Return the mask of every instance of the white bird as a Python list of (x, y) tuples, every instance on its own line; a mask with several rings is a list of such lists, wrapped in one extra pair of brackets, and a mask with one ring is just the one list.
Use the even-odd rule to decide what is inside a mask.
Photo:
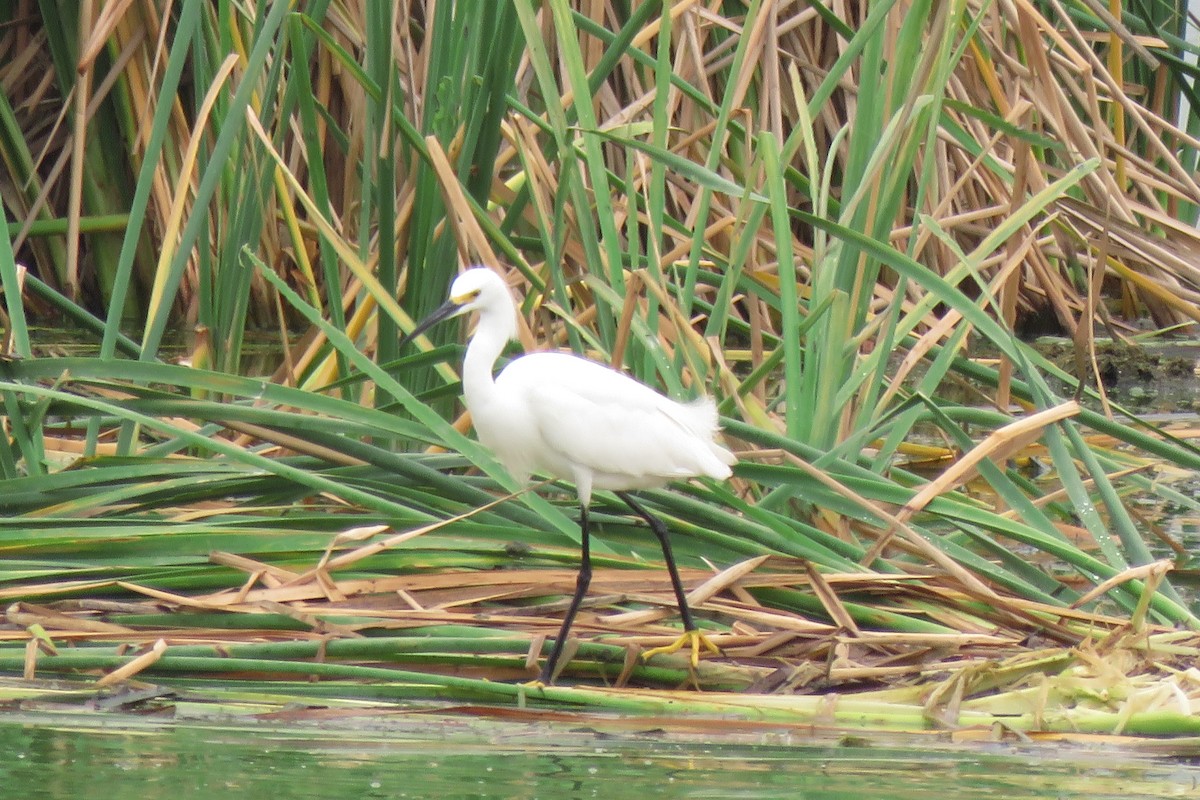
[(687, 404), (676, 402), (614, 369), (572, 354), (540, 352), (517, 357), (494, 379), (493, 368), (506, 343), (517, 336), (517, 307), (505, 281), (491, 269), (479, 267), (466, 271), (453, 282), (449, 300), (414, 328), (400, 346), (438, 322), (477, 310), (480, 319), (467, 349), (462, 372), (464, 398), (479, 439), (517, 480), (526, 481), (535, 472), (574, 482), (580, 503), (581, 561), (575, 592), (539, 681), (551, 684), (563, 645), (591, 578), (588, 511), (593, 489), (612, 490), (649, 525), (659, 539), (686, 632), (673, 645), (648, 651), (646, 657), (691, 646), (693, 664), (697, 664), (701, 647), (717, 654), (719, 650), (696, 628), (687, 604), (664, 525), (626, 492), (630, 490), (663, 486), (669, 482), (699, 476), (721, 479), (729, 477), (736, 457), (713, 439), (719, 429), (715, 404), (707, 396)]

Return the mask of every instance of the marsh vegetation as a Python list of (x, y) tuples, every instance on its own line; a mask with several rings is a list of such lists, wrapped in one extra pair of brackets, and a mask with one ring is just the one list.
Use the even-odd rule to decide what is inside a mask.
[[(1193, 50), (1180, 4), (1153, 1), (1111, 11), (1094, 2), (626, 2), (311, 2), (60, 4), (17, 0), (0, 13), (0, 178), (8, 235), (0, 237), (7, 354), (0, 373), (7, 436), (0, 443), (1, 671), (33, 681), (72, 677), (86, 694), (128, 679), (309, 697), (549, 702), (579, 708), (827, 720), (832, 724), (912, 728), (1005, 723), (1013, 729), (1194, 734), (1199, 620), (1171, 574), (1193, 558), (1147, 508), (1196, 514), (1198, 501), (1176, 481), (1200, 470), (1195, 424), (1145, 420), (1107, 395), (1097, 375), (1093, 333), (1130, 341), (1192, 335), (1200, 313)], [(519, 487), (472, 438), (458, 402), (459, 331), (445, 329), (426, 351), (397, 352), (399, 337), (440, 302), (465, 264), (494, 265), (520, 293), (524, 348), (571, 350), (614, 365), (673, 396), (713, 395), (739, 463), (730, 482), (697, 481), (642, 497), (669, 526), (696, 614), (724, 654), (690, 670), (685, 656), (639, 660), (638, 653), (678, 636), (673, 598), (654, 539), (612, 495), (594, 498), (596, 571), (560, 687), (534, 696), (521, 687), (572, 591), (579, 535), (569, 486)], [(46, 322), (78, 328), (95, 343), (95, 354), (56, 355), (31, 327)], [(1024, 325), (1047, 323), (1070, 341), (1069, 359), (1051, 361), (1015, 334)], [(267, 368), (246, 349), (265, 334), (278, 339), (278, 359)], [(186, 360), (167, 353), (166, 336), (191, 335)], [(626, 692), (628, 687), (702, 687), (706, 693)]]

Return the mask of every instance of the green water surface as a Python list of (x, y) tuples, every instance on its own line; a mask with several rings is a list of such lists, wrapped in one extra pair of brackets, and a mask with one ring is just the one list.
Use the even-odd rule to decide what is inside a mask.
[(490, 735), (454, 729), (454, 722), (411, 720), (398, 730), (324, 730), (320, 724), (285, 728), (266, 725), (187, 725), (121, 718), (89, 720), (0, 716), (0, 777), (5, 797), (38, 799), (143, 798), (521, 798), (571, 799), (732, 798), (820, 800), (914, 798), (1044, 798), (1089, 800), (1200, 797), (1200, 762), (1115, 753), (1104, 747), (1011, 746), (958, 748), (838, 746), (775, 733), (763, 744), (672, 741), (666, 733), (649, 730), (626, 736), (605, 735), (585, 729), (498, 725)]

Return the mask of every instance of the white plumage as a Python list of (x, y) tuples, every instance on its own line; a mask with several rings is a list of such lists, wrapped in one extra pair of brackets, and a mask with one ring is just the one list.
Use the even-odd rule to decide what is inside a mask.
[(574, 481), (583, 503), (589, 503), (591, 489), (625, 490), (658, 487), (670, 481), (703, 475), (714, 478), (728, 478), (733, 455), (712, 441), (717, 427), (716, 408), (708, 397), (690, 404), (676, 403), (628, 377), (599, 364), (564, 353), (535, 353), (515, 359), (497, 378), (493, 387), (481, 396), (466, 395), (479, 437), (517, 478), (540, 472)]
[(634, 511), (647, 520), (661, 541), (687, 632), (674, 646), (659, 649), (669, 653), (690, 642), (695, 664), (701, 646), (717, 651), (693, 626), (663, 526), (624, 491), (664, 486), (667, 482), (701, 476), (719, 479), (729, 478), (736, 457), (713, 439), (719, 429), (715, 405), (708, 397), (680, 404), (610, 367), (567, 353), (533, 353), (516, 358), (494, 379), (492, 373), (497, 358), (516, 333), (516, 305), (503, 278), (488, 268), (474, 268), (460, 275), (452, 284), (450, 300), (414, 329), (406, 341), (441, 320), (478, 310), (480, 320), (468, 347), (463, 369), (464, 399), (481, 442), (491, 450), (515, 478), (526, 480), (533, 474), (545, 474), (574, 482), (581, 505), (582, 562), (576, 593), (540, 680), (551, 681), (557, 658), (590, 577), (587, 509), (594, 489), (616, 491)]

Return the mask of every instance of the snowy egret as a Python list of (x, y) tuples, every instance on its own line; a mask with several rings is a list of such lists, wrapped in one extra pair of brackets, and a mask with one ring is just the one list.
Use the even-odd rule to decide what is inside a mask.
[(462, 372), (464, 398), (479, 438), (516, 479), (526, 481), (534, 472), (574, 482), (580, 506), (581, 560), (575, 591), (539, 681), (550, 684), (572, 623), (591, 580), (588, 510), (593, 490), (612, 490), (650, 526), (660, 543), (686, 632), (672, 645), (647, 651), (646, 657), (691, 646), (693, 665), (697, 664), (701, 647), (718, 654), (718, 649), (695, 627), (681, 583), (665, 527), (626, 491), (662, 486), (671, 481), (696, 477), (727, 478), (736, 459), (732, 453), (713, 440), (719, 428), (715, 404), (707, 397), (688, 403), (678, 403), (614, 369), (572, 354), (541, 352), (517, 357), (494, 379), (493, 368), (506, 343), (517, 336), (517, 307), (505, 282), (496, 272), (479, 266), (463, 273), (453, 282), (449, 300), (414, 328), (401, 346), (437, 322), (478, 310), (479, 322), (468, 346)]

